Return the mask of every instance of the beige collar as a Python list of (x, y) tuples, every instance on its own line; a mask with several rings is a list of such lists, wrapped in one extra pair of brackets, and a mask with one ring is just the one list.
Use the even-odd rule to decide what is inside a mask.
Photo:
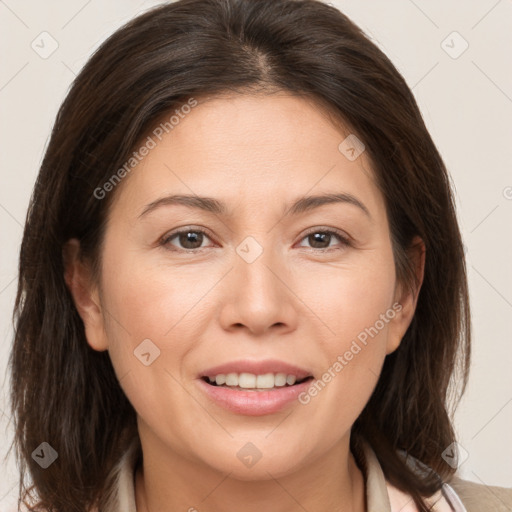
[[(387, 482), (377, 458), (373, 450), (367, 442), (363, 446), (363, 472), (366, 482), (367, 512), (417, 512), (416, 508), (410, 497), (392, 486)], [(140, 442), (137, 437), (114, 469), (113, 474), (116, 484), (107, 506), (103, 512), (136, 512), (135, 491), (135, 467), (141, 452)], [(444, 483), (444, 490), (456, 504), (452, 507), (447, 503), (441, 491), (429, 500), (433, 505), (433, 511), (440, 512), (466, 512), (466, 510), (451, 487)]]

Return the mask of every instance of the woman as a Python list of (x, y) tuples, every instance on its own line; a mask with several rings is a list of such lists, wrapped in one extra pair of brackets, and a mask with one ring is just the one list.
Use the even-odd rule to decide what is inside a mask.
[(11, 358), (12, 399), (21, 472), (28, 468), (34, 486), (19, 491), (30, 510), (123, 512), (264, 510), (287, 511), (509, 510), (510, 491), (476, 485), (455, 478), (456, 445), (448, 411), (450, 382), (462, 391), (466, 382), (470, 340), (468, 295), (462, 243), (445, 166), (426, 129), (410, 89), (384, 54), (337, 9), (313, 0), (181, 0), (143, 14), (112, 35), (92, 57), (77, 78), (59, 112), (33, 194), (21, 247), (15, 342)]

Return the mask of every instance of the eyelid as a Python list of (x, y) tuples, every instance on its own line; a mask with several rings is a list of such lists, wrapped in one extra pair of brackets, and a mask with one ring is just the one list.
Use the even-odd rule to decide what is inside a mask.
[[(178, 235), (183, 233), (190, 232), (196, 232), (201, 233), (207, 236), (210, 240), (215, 241), (213, 236), (212, 236), (207, 228), (190, 225), (191, 226), (184, 226), (172, 231), (165, 234), (159, 239), (158, 244), (164, 246), (172, 239)], [(194, 249), (182, 249), (176, 248), (175, 251), (188, 252), (197, 252), (206, 248)]]
[(353, 240), (351, 236), (347, 233), (337, 228), (326, 226), (317, 226), (307, 230), (302, 236), (301, 241), (305, 237), (313, 233), (318, 233), (316, 232), (325, 233), (331, 233), (335, 234), (344, 240), (348, 242), (352, 242)]

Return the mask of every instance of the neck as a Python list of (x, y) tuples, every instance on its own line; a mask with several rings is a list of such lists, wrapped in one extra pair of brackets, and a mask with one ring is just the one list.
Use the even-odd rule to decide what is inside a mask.
[(366, 504), (364, 478), (349, 449), (348, 440), (330, 449), (329, 453), (301, 467), (295, 468), (283, 475), (277, 477), (268, 470), (266, 479), (242, 480), (230, 477), (230, 473), (221, 473), (210, 466), (190, 459), (162, 447), (151, 449), (151, 445), (145, 447), (142, 467), (136, 471), (135, 492), (137, 512), (160, 512), (166, 510), (179, 510), (191, 512), (200, 512), (206, 509), (210, 512), (256, 512), (271, 509), (275, 512), (294, 512), (301, 509), (310, 512), (365, 512)]

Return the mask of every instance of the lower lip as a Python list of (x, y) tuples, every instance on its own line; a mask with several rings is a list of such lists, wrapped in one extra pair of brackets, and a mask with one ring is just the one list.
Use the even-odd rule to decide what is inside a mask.
[(235, 413), (253, 416), (257, 416), (275, 413), (283, 409), (291, 403), (298, 400), (298, 396), (309, 387), (313, 380), (313, 378), (296, 385), (277, 388), (266, 391), (241, 391), (219, 386), (213, 386), (201, 379), (198, 379), (199, 385), (207, 395), (211, 399), (220, 406)]

